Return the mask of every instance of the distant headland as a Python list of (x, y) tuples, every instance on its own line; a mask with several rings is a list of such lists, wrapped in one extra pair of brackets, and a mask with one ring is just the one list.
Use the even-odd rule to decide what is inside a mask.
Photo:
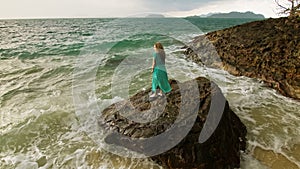
[(238, 12), (232, 11), (234, 12), (224, 13), (212, 13), (200, 15), (199, 16), (195, 15), (196, 16), (190, 16), (193, 17), (210, 18), (252, 18), (263, 19), (265, 18), (264, 15), (260, 14), (256, 14), (250, 11), (244, 12)]
[(150, 14), (145, 17), (147, 18), (164, 18), (165, 16), (161, 14)]

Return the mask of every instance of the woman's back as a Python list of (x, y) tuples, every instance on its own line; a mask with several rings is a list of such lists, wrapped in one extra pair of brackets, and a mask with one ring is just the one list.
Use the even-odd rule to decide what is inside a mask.
[(165, 64), (165, 54), (160, 52), (156, 52), (152, 55), (155, 55), (153, 56), (155, 60), (155, 64), (156, 62), (155, 67), (155, 68), (159, 68), (158, 69), (166, 71)]

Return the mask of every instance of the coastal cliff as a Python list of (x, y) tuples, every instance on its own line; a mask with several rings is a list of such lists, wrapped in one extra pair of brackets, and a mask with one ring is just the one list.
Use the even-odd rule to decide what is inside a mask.
[(205, 35), (197, 37), (190, 43), (185, 51), (186, 57), (197, 63), (212, 67), (216, 67), (224, 69), (233, 75), (242, 76), (246, 76), (262, 80), (268, 86), (275, 89), (283, 95), (299, 100), (300, 98), (300, 18), (278, 18), (276, 19), (270, 19), (248, 23), (225, 29), (208, 33)]
[[(148, 95), (151, 89), (139, 92), (129, 99), (112, 105), (105, 109), (98, 121), (100, 126), (126, 137), (119, 139), (117, 135), (111, 134), (107, 136), (105, 140), (107, 144), (122, 146), (128, 149), (150, 157), (153, 160), (165, 168), (197, 168), (201, 169), (220, 168), (238, 168), (240, 165), (240, 155), (241, 151), (245, 151), (246, 145), (246, 135), (247, 131), (245, 126), (240, 120), (238, 116), (230, 109), (229, 105), (218, 86), (214, 83), (205, 78), (200, 77), (193, 80), (182, 83), (173, 80), (169, 80), (173, 90), (164, 96), (150, 101)], [(172, 134), (168, 134), (161, 139), (158, 143), (143, 143), (144, 139), (152, 138), (172, 131), (176, 131)], [(129, 119), (138, 117), (141, 119), (151, 119), (151, 122), (137, 122)], [(201, 141), (201, 135), (204, 130), (208, 131), (203, 135), (209, 134), (208, 138)], [(163, 150), (170, 145), (174, 145), (162, 152), (155, 154), (155, 151)], [(184, 131), (188, 126), (191, 127), (185, 135)], [(123, 116), (127, 114), (127, 118)]]

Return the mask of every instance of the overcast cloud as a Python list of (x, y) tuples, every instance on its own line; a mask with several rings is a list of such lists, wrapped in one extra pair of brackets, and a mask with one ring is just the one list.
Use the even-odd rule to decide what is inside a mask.
[(142, 13), (159, 13), (171, 16), (180, 16), (178, 17), (205, 14), (211, 12), (220, 12), (241, 11), (239, 12), (251, 11), (265, 15), (267, 17), (278, 17), (276, 14), (276, 7), (273, 0), (195, 0), (109, 0), (102, 1), (104, 0), (0, 0), (1, 5), (0, 8), (0, 18), (41, 18), (74, 17), (125, 17), (135, 15)]

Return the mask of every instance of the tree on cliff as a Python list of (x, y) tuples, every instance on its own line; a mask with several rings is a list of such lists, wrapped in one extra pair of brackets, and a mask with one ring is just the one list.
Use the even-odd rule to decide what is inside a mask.
[[(275, 1), (277, 5), (280, 8), (281, 12), (280, 10), (279, 14), (289, 14), (290, 17), (300, 16), (300, 1), (298, 0), (275, 0)], [(283, 1), (285, 2), (282, 2)]]

